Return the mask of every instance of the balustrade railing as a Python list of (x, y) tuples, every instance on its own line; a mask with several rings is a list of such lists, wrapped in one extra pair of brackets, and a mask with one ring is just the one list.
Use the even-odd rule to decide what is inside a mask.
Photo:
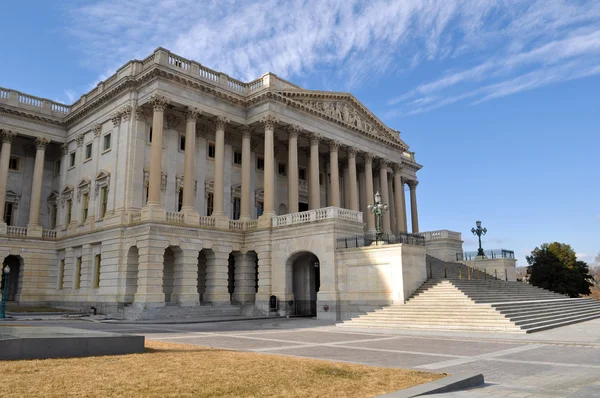
[(248, 83), (247, 85), (248, 87), (248, 91), (251, 92), (255, 91), (263, 87), (264, 83), (262, 78), (258, 78), (260, 79), (257, 79)]
[(27, 227), (13, 226), (7, 226), (7, 235), (10, 236), (17, 236), (22, 237), (27, 236)]
[(245, 90), (246, 84), (230, 77), (227, 78), (228, 87), (236, 91), (242, 92), (242, 94)]
[(208, 216), (200, 216), (199, 219), (199, 224), (200, 226), (209, 227), (214, 227), (215, 225), (215, 218)]
[(170, 54), (168, 58), (168, 60), (169, 64), (187, 71), (188, 70), (190, 70), (190, 61), (184, 59), (180, 57)]
[(57, 231), (55, 230), (49, 230), (43, 229), (42, 232), (42, 238), (45, 239), (56, 239), (57, 235)]
[(425, 238), (426, 241), (444, 239), (455, 239), (462, 240), (462, 236), (461, 233), (447, 230), (438, 230), (436, 231), (432, 231), (422, 232), (418, 234), (421, 235)]
[(9, 90), (8, 90), (1, 88), (0, 89), (0, 97), (1, 99), (5, 99), (9, 98), (10, 93)]
[(362, 223), (362, 212), (355, 211), (334, 207), (323, 208), (317, 209), (274, 217), (272, 220), (272, 226), (277, 227), (300, 224), (330, 219), (338, 219), (358, 222)]
[(184, 220), (184, 217), (183, 213), (173, 212), (167, 212), (166, 215), (166, 221), (170, 223), (172, 223), (183, 224)]
[(218, 72), (206, 67), (199, 65), (199, 75), (201, 78), (215, 82), (218, 82), (219, 78), (219, 74)]
[(22, 94), (19, 94), (18, 99), (19, 103), (31, 106), (37, 107), (41, 107), (42, 105), (42, 100), (38, 98)]
[(339, 249), (356, 248), (361, 247), (370, 246), (374, 243), (397, 244), (404, 244), (425, 246), (425, 240), (422, 236), (417, 234), (401, 233), (392, 234), (388, 233), (384, 233), (379, 238), (376, 234), (372, 233), (370, 234), (358, 235), (341, 237), (337, 238), (337, 242), (336, 247)]

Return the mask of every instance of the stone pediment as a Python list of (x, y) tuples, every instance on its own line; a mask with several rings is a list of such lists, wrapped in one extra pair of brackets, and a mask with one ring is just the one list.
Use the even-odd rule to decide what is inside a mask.
[(408, 146), (399, 136), (399, 131), (391, 129), (386, 126), (365, 106), (353, 96), (347, 93), (342, 93), (301, 90), (295, 90), (291, 91), (281, 91), (279, 94), (307, 107), (312, 111), (315, 111), (326, 118), (348, 126), (361, 132), (371, 138), (375, 138), (398, 145), (404, 150), (408, 150)]

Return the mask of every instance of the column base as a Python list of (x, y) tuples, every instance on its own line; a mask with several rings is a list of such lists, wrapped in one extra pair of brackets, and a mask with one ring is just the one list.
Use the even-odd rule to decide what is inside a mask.
[(158, 204), (148, 204), (142, 208), (141, 213), (141, 219), (144, 221), (162, 221), (162, 222), (166, 221), (166, 209)]
[(271, 219), (277, 215), (273, 212), (269, 212), (267, 213), (263, 213), (258, 219), (258, 227), (261, 228), (268, 228), (272, 226), (272, 222)]
[(225, 304), (225, 303), (229, 304), (231, 300), (230, 296), (227, 292), (227, 294), (209, 294), (205, 293), (203, 296), (204, 302), (208, 302), (214, 304)]
[(27, 226), (27, 236), (30, 237), (42, 237), (42, 233), (43, 229), (40, 225), (31, 225), (31, 224)]
[(171, 300), (178, 303), (179, 306), (184, 307), (195, 307), (200, 306), (199, 294), (188, 293), (186, 294), (179, 294), (173, 293), (171, 296)]
[(147, 308), (164, 307), (165, 305), (165, 297), (164, 293), (136, 293), (134, 297), (134, 306)]
[(198, 225), (200, 217), (198, 212), (193, 209), (190, 209), (182, 208), (181, 213), (183, 213), (184, 219), (184, 223), (187, 224), (194, 225)]

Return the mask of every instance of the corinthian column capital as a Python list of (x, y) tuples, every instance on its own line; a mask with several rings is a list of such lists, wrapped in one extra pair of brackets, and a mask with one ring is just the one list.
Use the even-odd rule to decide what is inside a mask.
[(318, 145), (321, 138), (321, 137), (319, 134), (315, 133), (311, 133), (309, 136), (311, 146), (312, 145)]
[(367, 163), (372, 165), (373, 161), (373, 155), (370, 153), (365, 153), (363, 156), (365, 162), (367, 165)]
[(121, 123), (121, 114), (120, 112), (116, 112), (111, 116), (111, 120), (113, 123), (113, 127), (118, 127)]
[(219, 129), (224, 129), (227, 124), (230, 123), (230, 119), (225, 116), (218, 116), (215, 121), (216, 128)]
[(68, 143), (67, 145), (66, 143), (61, 145), (61, 152), (62, 156), (64, 156), (68, 154)]
[(37, 137), (35, 142), (36, 148), (36, 149), (41, 150), (45, 150), (47, 145), (50, 141), (49, 139), (41, 137)]
[(253, 131), (251, 127), (247, 125), (245, 125), (240, 128), (241, 135), (242, 133), (242, 138), (247, 139), (245, 138), (250, 139)]
[(329, 142), (329, 148), (331, 152), (336, 152), (338, 151), (340, 146), (341, 146), (341, 143), (337, 141), (333, 140)]
[(396, 174), (400, 174), (402, 170), (402, 165), (400, 164), (394, 164), (393, 167), (393, 169)]
[(81, 147), (83, 143), (84, 138), (84, 134), (82, 133), (81, 133), (75, 137), (77, 138), (75, 139), (78, 147)]
[(0, 133), (0, 135), (2, 143), (6, 142), (7, 143), (11, 143), (13, 138), (18, 134), (14, 131), (6, 130), (1, 130)]
[(407, 180), (406, 182), (410, 189), (412, 190), (416, 189), (417, 186), (419, 182), (415, 180)]
[(149, 102), (155, 111), (164, 111), (166, 107), (170, 104), (170, 100), (166, 97), (159, 94), (153, 94), (151, 97)]
[(289, 138), (293, 138), (291, 137), (297, 138), (302, 129), (300, 126), (296, 125), (291, 125), (287, 127), (288, 136)]
[(356, 158), (357, 150), (356, 148), (352, 147), (347, 147), (346, 150), (346, 152), (349, 158)]
[(186, 122), (187, 121), (194, 120), (194, 122), (201, 113), (201, 109), (196, 107), (188, 107), (185, 113)]
[(381, 158), (379, 159), (378, 160), (378, 165), (380, 169), (383, 168), (387, 169), (390, 162), (388, 160)]
[(274, 116), (269, 114), (265, 116), (259, 121), (264, 125), (265, 129), (274, 129), (276, 124), (280, 121)]
[(97, 123), (99, 124), (95, 124), (92, 129), (93, 132), (95, 137), (99, 137), (101, 133), (102, 125), (103, 124)]

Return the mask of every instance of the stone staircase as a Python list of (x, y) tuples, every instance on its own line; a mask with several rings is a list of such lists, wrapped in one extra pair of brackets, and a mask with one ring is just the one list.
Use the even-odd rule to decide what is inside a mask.
[[(476, 280), (495, 279), (493, 276), (485, 274), (484, 272), (473, 268), (469, 269), (465, 264), (456, 262), (446, 262), (430, 255), (426, 255), (426, 263), (427, 275), (429, 279), (460, 279), (458, 278)], [(501, 278), (500, 274), (497, 278)]]
[(430, 279), (421, 286), (405, 304), (395, 304), (355, 318), (337, 325), (343, 327), (441, 330), (516, 333), (530, 333), (593, 319), (600, 318), (600, 301), (580, 298), (570, 298), (521, 282), (509, 282), (491, 279), (484, 280)]

